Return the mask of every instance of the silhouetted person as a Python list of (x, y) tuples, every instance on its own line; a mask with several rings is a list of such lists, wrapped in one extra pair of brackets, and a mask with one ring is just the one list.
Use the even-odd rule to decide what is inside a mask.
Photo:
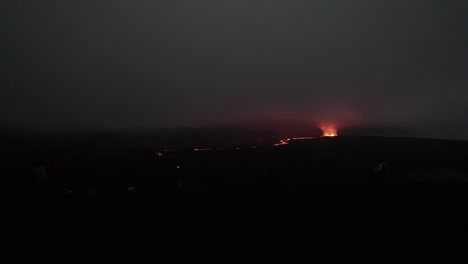
[(382, 161), (375, 167), (374, 171), (375, 175), (377, 179), (377, 180), (381, 180), (384, 178), (389, 176), (390, 172), (388, 165), (383, 161)]
[(54, 225), (52, 222), (54, 218), (53, 216), (55, 201), (53, 184), (53, 180), (49, 173), (45, 161), (39, 161), (35, 163), (33, 171), (33, 178), (34, 182), (33, 189), (34, 216), (33, 218), (37, 239), (38, 246), (43, 249), (46, 249), (49, 241), (50, 243), (53, 239), (54, 233), (52, 229)]
[[(34, 190), (36, 194), (36, 196), (42, 196), (40, 197), (36, 197), (36, 199), (45, 198), (49, 192), (50, 190), (52, 179), (49, 175), (48, 172), (47, 168), (44, 161), (38, 161), (35, 165), (33, 171)], [(37, 201), (42, 203), (42, 200)]]

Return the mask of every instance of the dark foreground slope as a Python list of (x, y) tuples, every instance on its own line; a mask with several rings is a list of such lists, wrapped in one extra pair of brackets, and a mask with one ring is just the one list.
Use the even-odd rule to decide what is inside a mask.
[[(191, 150), (167, 151), (159, 158), (153, 149), (113, 150), (106, 149), (55, 148), (41, 153), (54, 180), (45, 187), (28, 180), (34, 157), (20, 151), (5, 157), (2, 166), (4, 172), (3, 187), (5, 198), (14, 198), (15, 211), (5, 229), (5, 234), (13, 233), (2, 257), (13, 263), (35, 262), (40, 260), (83, 263), (202, 263), (206, 262), (229, 263), (259, 263), (277, 260), (295, 262), (302, 260), (321, 263), (464, 263), (468, 261), (465, 251), (468, 234), (468, 161), (468, 142), (435, 140), (349, 137), (294, 142), (284, 146), (217, 150), (197, 152)], [(374, 168), (384, 160), (390, 170), (376, 175)]]

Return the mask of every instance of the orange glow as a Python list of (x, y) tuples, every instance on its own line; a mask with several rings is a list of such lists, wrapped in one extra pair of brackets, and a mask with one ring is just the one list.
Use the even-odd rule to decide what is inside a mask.
[(288, 145), (288, 143), (282, 140), (281, 139), (280, 143), (275, 144), (272, 146), (276, 147), (284, 145)]
[(315, 137), (292, 137), (294, 138), (289, 138), (281, 140), (280, 141), (279, 143), (272, 145), (275, 147), (279, 146), (288, 145), (291, 141), (304, 140), (312, 140), (317, 138)]
[(309, 140), (316, 139), (316, 137), (294, 137), (296, 138), (292, 138), (292, 140)]
[(336, 137), (338, 135), (337, 132), (337, 128), (331, 124), (322, 124), (321, 123), (320, 128), (322, 131), (322, 136), (325, 137)]
[(287, 140), (280, 140), (280, 142), (276, 144), (272, 145), (275, 147), (284, 145), (288, 145), (289, 143), (287, 142), (291, 140), (289, 139), (285, 139)]

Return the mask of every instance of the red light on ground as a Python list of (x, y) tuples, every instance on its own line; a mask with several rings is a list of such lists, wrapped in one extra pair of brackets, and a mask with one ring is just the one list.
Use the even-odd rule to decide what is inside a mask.
[(194, 151), (197, 152), (209, 151), (212, 149), (210, 148), (195, 148)]
[(163, 152), (176, 152), (176, 149), (164, 149)]

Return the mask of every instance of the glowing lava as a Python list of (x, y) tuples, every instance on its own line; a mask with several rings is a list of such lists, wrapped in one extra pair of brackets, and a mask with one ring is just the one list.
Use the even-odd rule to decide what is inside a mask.
[(320, 128), (322, 131), (322, 137), (336, 137), (338, 135), (337, 132), (337, 128), (331, 124), (322, 124), (321, 123)]
[(295, 137), (291, 138), (280, 140), (280, 142), (276, 144), (272, 145), (275, 147), (286, 145), (287, 145), (292, 141), (309, 140), (313, 140), (318, 138), (315, 137)]

